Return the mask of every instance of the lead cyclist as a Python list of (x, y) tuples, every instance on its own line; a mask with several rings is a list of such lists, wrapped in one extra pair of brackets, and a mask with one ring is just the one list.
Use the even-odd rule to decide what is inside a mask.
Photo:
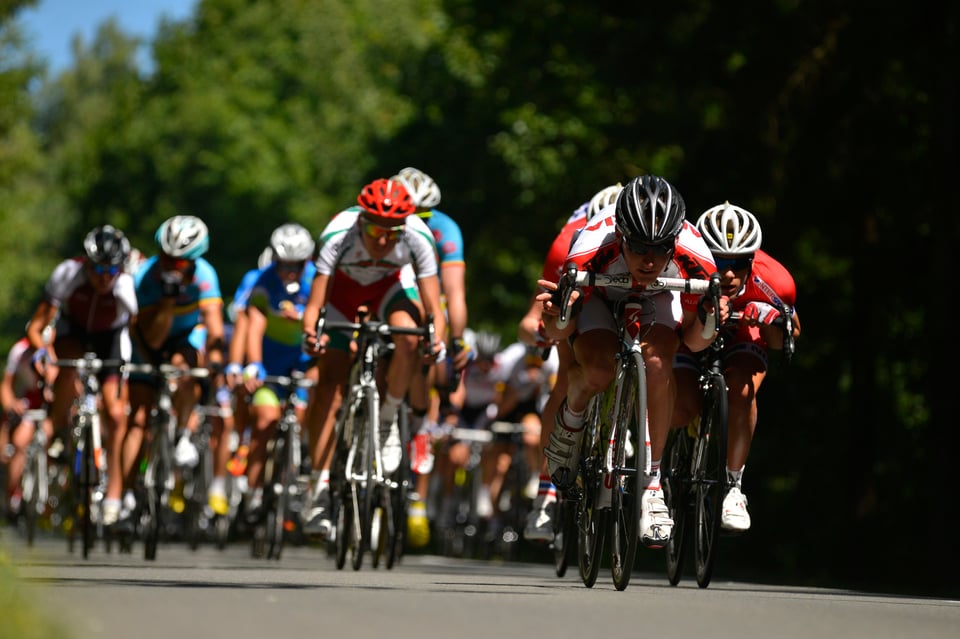
[[(669, 540), (673, 525), (660, 483), (660, 462), (672, 419), (676, 390), (672, 363), (681, 339), (694, 353), (704, 349), (715, 339), (715, 332), (703, 337), (706, 315), (715, 311), (702, 295), (644, 290), (660, 277), (708, 279), (716, 268), (710, 250), (685, 218), (686, 208), (681, 194), (663, 177), (643, 175), (630, 180), (617, 197), (616, 203), (585, 227), (570, 250), (565, 263), (596, 273), (622, 274), (632, 278), (632, 289), (585, 287), (576, 297), (569, 325), (558, 328), (559, 308), (550, 300), (557, 284), (544, 279), (537, 282), (548, 291), (537, 296), (543, 305), (544, 324), (547, 337), (557, 340), (571, 339), (575, 358), (568, 368), (568, 396), (558, 411), (549, 445), (544, 451), (553, 482), (561, 489), (570, 485), (576, 477), (585, 413), (590, 398), (604, 390), (614, 379), (619, 344), (617, 322), (625, 322), (630, 337), (641, 336), (647, 379), (648, 414), (651, 445), (651, 467), (641, 499), (640, 539), (649, 548), (662, 548)], [(719, 320), (724, 320), (729, 309), (722, 299)], [(623, 314), (614, 316), (614, 307), (623, 302)]]

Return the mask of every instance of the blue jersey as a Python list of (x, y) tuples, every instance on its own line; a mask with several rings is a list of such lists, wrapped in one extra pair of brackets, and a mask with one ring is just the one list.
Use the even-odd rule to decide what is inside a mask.
[(264, 269), (256, 268), (248, 271), (244, 275), (234, 294), (231, 304), (233, 312), (241, 312), (246, 310), (249, 301), (249, 297), (255, 283)]
[(273, 263), (260, 271), (249, 292), (248, 307), (260, 310), (267, 317), (263, 340), (263, 364), (269, 374), (286, 374), (307, 357), (301, 352), (302, 326), (299, 318), (309, 298), (316, 269), (312, 261), (307, 261), (295, 292), (288, 292)]
[[(201, 323), (200, 307), (210, 304), (223, 304), (218, 276), (212, 265), (203, 258), (198, 258), (195, 262), (192, 278), (188, 272), (188, 281), (175, 301), (173, 323), (170, 330), (170, 335), (186, 333)], [(162, 298), (162, 287), (158, 257), (154, 255), (140, 266), (135, 276), (135, 286), (139, 308), (141, 312), (159, 303)]]
[(461, 265), (465, 264), (463, 239), (460, 227), (450, 216), (434, 208), (430, 215), (423, 218), (433, 235), (439, 257), (439, 263), (441, 267), (452, 265)]

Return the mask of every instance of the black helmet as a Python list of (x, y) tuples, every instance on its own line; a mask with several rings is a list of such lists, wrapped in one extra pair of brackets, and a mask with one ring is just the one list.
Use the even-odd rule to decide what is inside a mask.
[(129, 242), (123, 233), (111, 225), (97, 226), (89, 232), (84, 240), (84, 248), (87, 256), (91, 262), (99, 264), (120, 265), (124, 264), (130, 252), (130, 246)]
[(685, 203), (680, 194), (663, 178), (652, 175), (643, 175), (630, 180), (620, 193), (616, 201), (616, 228), (627, 241), (655, 245), (670, 242), (680, 233), (685, 216)]

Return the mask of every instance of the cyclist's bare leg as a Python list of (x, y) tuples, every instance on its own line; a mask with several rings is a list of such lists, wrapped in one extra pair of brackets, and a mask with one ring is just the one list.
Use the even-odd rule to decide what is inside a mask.
[(260, 404), (259, 393), (261, 397), (272, 395), (275, 401), (276, 395), (268, 389), (261, 388), (255, 393), (252, 414), (253, 419), (246, 474), (248, 479), (248, 486), (252, 489), (263, 485), (263, 469), (266, 461), (267, 445), (276, 424), (280, 417), (281, 411), (279, 404)]
[(743, 468), (748, 457), (757, 422), (757, 409), (756, 396), (767, 372), (761, 361), (754, 356), (744, 353), (739, 353), (731, 356), (727, 364), (725, 375), (728, 386), (728, 456), (727, 467), (737, 471)]
[(129, 388), (129, 399), (130, 411), (127, 423), (126, 435), (123, 441), (121, 455), (121, 466), (123, 474), (125, 488), (132, 489), (136, 484), (136, 477), (139, 467), (139, 462), (146, 438), (147, 423), (154, 400), (154, 392), (150, 385), (145, 383), (130, 383)]
[(647, 378), (647, 396), (651, 449), (651, 459), (656, 462), (661, 459), (673, 418), (673, 413), (677, 392), (673, 366), (674, 356), (680, 341), (676, 331), (661, 324), (652, 324), (644, 335), (642, 346)]
[(126, 383), (122, 383), (118, 375), (111, 375), (104, 380), (102, 387), (102, 397), (104, 408), (104, 439), (106, 443), (107, 481), (106, 499), (121, 500), (123, 489), (123, 474), (119, 472), (112, 472), (108, 469), (122, 469), (121, 461), (124, 442), (126, 436), (128, 418), (125, 410), (129, 400), (129, 395)]

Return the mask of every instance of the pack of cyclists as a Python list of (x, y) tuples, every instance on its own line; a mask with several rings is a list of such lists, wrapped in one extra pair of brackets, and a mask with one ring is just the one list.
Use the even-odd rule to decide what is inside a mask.
[[(742, 477), (758, 421), (757, 394), (767, 374), (767, 351), (784, 347), (778, 317), (791, 312), (794, 338), (800, 335), (795, 284), (788, 270), (761, 249), (761, 224), (750, 211), (727, 202), (707, 209), (691, 224), (683, 196), (666, 178), (647, 174), (601, 189), (571, 215), (551, 246), (527, 314), (518, 321), (518, 341), (504, 347), (500, 334), (468, 328), (463, 238), (458, 225), (439, 209), (440, 187), (424, 172), (409, 166), (391, 178), (374, 180), (360, 190), (355, 204), (338, 212), (320, 232), (292, 222), (278, 227), (236, 291), (226, 315), (218, 272), (204, 257), (210, 246), (209, 229), (199, 217), (179, 214), (163, 222), (155, 233), (156, 254), (148, 258), (131, 248), (122, 231), (109, 225), (95, 227), (84, 237), (82, 253), (57, 265), (23, 337), (11, 347), (0, 393), (4, 414), (2, 461), (8, 466), (5, 510), (16, 517), (21, 456), (34, 428), (41, 427), (60, 445), (68, 435), (76, 384), (70, 368), (57, 369), (56, 360), (94, 354), (103, 360), (209, 368), (208, 380), (181, 379), (173, 402), (177, 423), (174, 456), (177, 467), (196, 465), (193, 408), (214, 394), (233, 410), (215, 422), (213, 478), (206, 495), (211, 513), (228, 515), (227, 471), (245, 476), (242, 517), (250, 523), (260, 517), (264, 458), (281, 406), (264, 377), (301, 371), (317, 382), (297, 398), (305, 455), (306, 492), (299, 523), (306, 535), (328, 540), (333, 532), (330, 487), (333, 430), (354, 354), (350, 334), (317, 332), (317, 320), (354, 321), (362, 310), (397, 326), (417, 327), (432, 319), (436, 340), (425, 347), (417, 336), (395, 334), (382, 382), (379, 434), (384, 471), (395, 474), (407, 449), (415, 484), (408, 508), (408, 547), (426, 547), (432, 530), (447, 525), (452, 478), (467, 462), (466, 444), (450, 437), (453, 428), (488, 428), (495, 423), (518, 424), (516, 438), (493, 437), (481, 456), (477, 515), (490, 518), (502, 491), (505, 469), (521, 448), (525, 467), (523, 496), (530, 504), (522, 535), (532, 545), (552, 541), (557, 493), (576, 478), (584, 410), (590, 398), (611, 383), (618, 322), (643, 341), (648, 391), (651, 467), (642, 496), (641, 542), (658, 549), (668, 542), (673, 524), (660, 483), (660, 462), (669, 429), (685, 427), (699, 414), (695, 355), (716, 339), (706, 328), (708, 315), (726, 326), (724, 362), (729, 391), (728, 491), (723, 504), (722, 527), (740, 533), (751, 527)], [(107, 477), (99, 518), (105, 529), (135, 531), (139, 507), (135, 491), (156, 390), (148, 378), (117, 365), (100, 371)], [(582, 270), (630, 275), (631, 290), (586, 286), (576, 293), (567, 326), (558, 325), (557, 282), (570, 264)], [(661, 276), (706, 279), (719, 272), (723, 291), (718, 309), (704, 296), (660, 291), (650, 285)], [(49, 410), (42, 424), (20, 419), (29, 408)], [(398, 410), (409, 410), (408, 441), (401, 441)], [(178, 494), (168, 504), (176, 512)]]

